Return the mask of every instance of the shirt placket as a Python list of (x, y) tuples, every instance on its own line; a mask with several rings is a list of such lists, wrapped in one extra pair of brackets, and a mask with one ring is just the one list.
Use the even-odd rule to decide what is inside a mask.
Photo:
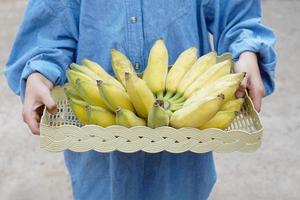
[(136, 71), (139, 73), (143, 71), (145, 67), (143, 56), (144, 39), (143, 32), (143, 21), (142, 14), (141, 1), (139, 0), (126, 0), (126, 8), (127, 14), (128, 20), (127, 18), (128, 32), (128, 52), (130, 60), (131, 60)]

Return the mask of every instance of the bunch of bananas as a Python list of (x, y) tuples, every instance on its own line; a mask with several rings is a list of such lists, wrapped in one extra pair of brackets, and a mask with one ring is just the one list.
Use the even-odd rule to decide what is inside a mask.
[(74, 63), (70, 65), (70, 70), (66, 71), (70, 87), (65, 90), (65, 93), (68, 98), (72, 111), (83, 124), (93, 124), (105, 127), (112, 125), (119, 125), (127, 127), (140, 126), (147, 126), (154, 128), (165, 126), (171, 126), (175, 128), (188, 127), (192, 127), (201, 129), (212, 128), (224, 129), (228, 127), (240, 110), (244, 102), (244, 98), (236, 98), (235, 93), (241, 82), (245, 78), (245, 73), (232, 73), (232, 69), (233, 63), (229, 54), (218, 58), (215, 52), (211, 52), (199, 58), (197, 48), (191, 47), (180, 54), (173, 66), (169, 71), (168, 51), (162, 38), (158, 39), (154, 44), (150, 52), (147, 67), (141, 77), (137, 75), (131, 63), (127, 57), (119, 51), (114, 49), (111, 51), (112, 57), (112, 65), (116, 78), (110, 75), (98, 64), (88, 59), (83, 59), (81, 66)]

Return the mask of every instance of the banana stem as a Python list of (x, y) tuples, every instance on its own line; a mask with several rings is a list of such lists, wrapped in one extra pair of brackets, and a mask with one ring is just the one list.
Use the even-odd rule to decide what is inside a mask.
[(170, 99), (173, 95), (173, 93), (169, 91), (167, 91), (166, 95), (163, 97), (166, 99)]
[(180, 104), (184, 103), (185, 99), (186, 100), (183, 96), (177, 99), (178, 100), (173, 100), (173, 98), (168, 101), (172, 102), (174, 104)]
[(182, 96), (180, 93), (176, 93), (175, 96), (172, 97), (172, 100), (176, 101), (178, 99)]
[(172, 104), (170, 108), (171, 111), (175, 111), (180, 109), (180, 107), (181, 109), (183, 105), (181, 104)]
[(156, 94), (158, 100), (163, 100), (164, 96), (163, 98), (163, 93), (165, 92), (161, 91)]
[(173, 113), (172, 111), (168, 109), (168, 110), (165, 111), (168, 113), (168, 114), (170, 118)]
[(181, 97), (175, 100), (175, 102), (179, 102), (182, 103), (187, 99), (183, 96), (181, 96)]

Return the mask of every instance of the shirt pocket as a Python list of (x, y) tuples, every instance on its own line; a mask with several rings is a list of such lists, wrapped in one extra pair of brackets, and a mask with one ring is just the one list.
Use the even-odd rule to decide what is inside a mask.
[(148, 33), (155, 32), (159, 31), (162, 32), (169, 26), (177, 22), (186, 16), (189, 12), (191, 8), (192, 4), (192, 0), (153, 0), (151, 1), (143, 1), (143, 15), (144, 21), (143, 19), (144, 26), (148, 29), (147, 31)]

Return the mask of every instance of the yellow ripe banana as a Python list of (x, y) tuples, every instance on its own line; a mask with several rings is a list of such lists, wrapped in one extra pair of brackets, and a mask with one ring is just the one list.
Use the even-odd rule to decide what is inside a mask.
[[(235, 91), (237, 88), (235, 90), (235, 87), (239, 86), (246, 74), (245, 72), (240, 72), (242, 73), (234, 73), (226, 75), (218, 79), (205, 87), (202, 88), (196, 91), (185, 103), (188, 104), (192, 99), (199, 98), (213, 94), (214, 94), (213, 92), (215, 91), (215, 94), (221, 93), (223, 93), (225, 96), (225, 101), (231, 100), (235, 98)], [(230, 87), (226, 89), (226, 87)], [(232, 90), (229, 89), (231, 88)]]
[(103, 98), (100, 95), (97, 87), (96, 82), (88, 81), (82, 81), (79, 79), (77, 79), (76, 83), (76, 87), (75, 87), (79, 93), (79, 94), (83, 100), (84, 99), (88, 104), (95, 106), (100, 106), (104, 108), (108, 109), (108, 107), (105, 103)]
[(93, 81), (93, 79), (92, 79), (86, 75), (80, 72), (72, 70), (67, 70), (67, 72), (66, 72), (68, 80), (72, 86), (76, 88), (76, 80), (79, 79), (83, 81)]
[(172, 127), (176, 128), (187, 127), (193, 127), (197, 128), (197, 127), (201, 126), (211, 119), (219, 110), (221, 105), (224, 98), (224, 97), (223, 93), (219, 95), (214, 97), (208, 97), (201, 99), (200, 99), (195, 103), (182, 108), (174, 112), (172, 116), (171, 117), (170, 123)]
[(88, 124), (88, 118), (86, 110), (86, 107), (89, 105), (85, 102), (74, 98), (68, 98), (71, 109), (72, 110), (74, 114), (81, 123), (85, 125)]
[(129, 110), (125, 109), (121, 107), (118, 107), (115, 112), (116, 112), (116, 124), (119, 125), (124, 126), (130, 128), (130, 127), (139, 126), (146, 126), (146, 123), (144, 119), (140, 118), (133, 112)]
[(237, 112), (233, 111), (220, 111), (216, 113), (216, 115), (203, 125), (199, 127), (199, 129), (216, 128), (223, 129), (221, 130), (228, 128), (231, 123), (235, 118), (237, 114)]
[(168, 95), (166, 95), (166, 99), (167, 98), (177, 92), (177, 88), (180, 82), (184, 76), (187, 72), (197, 60), (198, 49), (195, 47), (191, 47), (180, 54), (176, 61), (170, 70), (167, 76), (166, 83), (166, 88)]
[(246, 74), (246, 72), (241, 72), (239, 73), (231, 73), (220, 78), (216, 80), (216, 82), (220, 82), (231, 81), (241, 81), (245, 78)]
[(83, 73), (84, 74), (91, 78), (91, 79), (96, 80), (100, 78), (96, 75), (98, 74), (96, 74), (88, 68), (87, 67), (78, 65), (79, 64), (72, 63), (70, 66), (72, 70)]
[(82, 61), (83, 65), (85, 66), (96, 74), (99, 77), (96, 79), (100, 79), (110, 84), (112, 84), (118, 87), (119, 87), (125, 91), (125, 89), (121, 83), (109, 74), (98, 64), (97, 63), (90, 60), (86, 58), (85, 57)]
[(145, 119), (147, 119), (149, 111), (150, 111), (153, 104), (155, 100), (155, 98), (153, 94), (146, 84), (145, 81), (136, 76), (126, 72), (125, 74), (126, 86), (126, 90), (138, 115), (139, 116)]
[(220, 110), (225, 111), (235, 111), (239, 112), (241, 109), (244, 103), (245, 99), (243, 98), (239, 98), (237, 99), (233, 99), (235, 100), (228, 101), (222, 104), (221, 108), (220, 109)]
[(114, 112), (117, 108), (118, 107), (120, 106), (126, 109), (130, 110), (134, 112), (134, 108), (127, 93), (118, 87), (117, 87), (114, 85), (106, 83), (101, 80), (97, 80), (98, 92), (99, 90), (100, 95), (104, 101), (104, 102), (109, 109)]
[(161, 100), (156, 100), (153, 105), (152, 108), (149, 113), (147, 123), (148, 127), (153, 128), (161, 127), (163, 126), (167, 126), (169, 125), (170, 117), (169, 113), (163, 108), (163, 106), (164, 102)]
[(165, 90), (166, 79), (168, 71), (168, 51), (163, 40), (164, 39), (158, 39), (154, 44), (150, 51), (147, 68), (145, 70), (143, 74), (143, 80), (144, 80), (151, 91), (158, 96), (162, 97)]
[(215, 96), (221, 93), (224, 94), (224, 102), (231, 100), (235, 97), (235, 93), (238, 88), (239, 87), (241, 82), (239, 81), (229, 81), (227, 82), (219, 82), (211, 85), (203, 89), (196, 92), (189, 98), (184, 102), (183, 106), (186, 106), (193, 103), (197, 102), (199, 99), (204, 98), (210, 96)]
[(88, 118), (88, 124), (98, 125), (103, 127), (107, 127), (115, 124), (115, 115), (111, 112), (101, 107), (97, 106), (92, 106), (88, 105), (87, 107), (86, 105), (86, 110)]
[(117, 78), (123, 85), (125, 88), (125, 72), (128, 72), (132, 74), (132, 75), (136, 75), (136, 73), (130, 61), (124, 54), (117, 50), (113, 49), (112, 50), (111, 52), (112, 56), (112, 67)]
[(177, 93), (181, 94), (182, 95), (188, 86), (189, 86), (200, 76), (206, 71), (207, 71), (207, 69), (216, 64), (216, 56), (217, 56), (216, 52), (211, 52), (199, 58), (194, 64), (191, 68), (184, 76), (180, 82), (177, 89)]
[[(221, 54), (223, 55), (217, 56), (216, 60), (218, 64), (219, 63), (220, 63), (227, 60), (232, 61), (232, 57), (231, 53), (227, 52), (225, 53)], [(233, 62), (232, 63), (233, 65)]]
[(227, 60), (226, 61), (219, 63), (211, 67), (203, 74), (198, 78), (186, 89), (184, 93), (184, 97), (187, 98), (189, 97), (195, 92), (201, 88), (203, 88), (223, 76), (230, 73), (231, 67), (231, 61)]

